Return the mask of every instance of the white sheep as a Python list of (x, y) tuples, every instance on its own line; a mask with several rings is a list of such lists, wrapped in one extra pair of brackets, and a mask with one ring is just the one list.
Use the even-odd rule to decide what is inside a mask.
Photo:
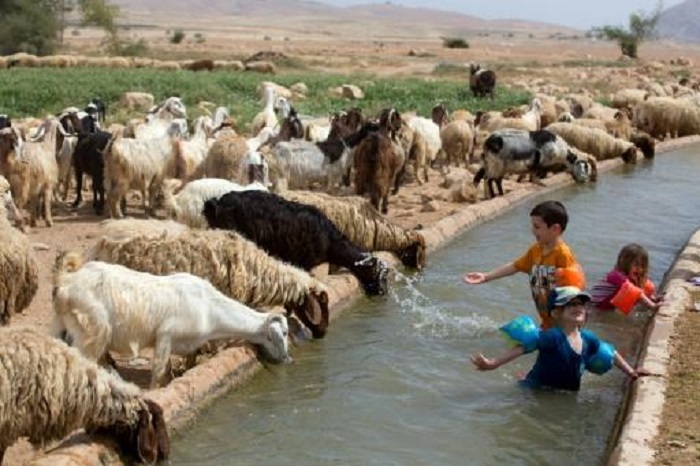
[(220, 291), (228, 296), (254, 308), (278, 306), (284, 306), (288, 313), (294, 312), (316, 337), (324, 336), (328, 323), (328, 295), (325, 285), (305, 271), (277, 260), (237, 233), (218, 230), (191, 230), (178, 222), (130, 219), (117, 221), (111, 220), (103, 223), (103, 230), (97, 243), (88, 254), (89, 258), (123, 265), (133, 269), (158, 275), (167, 275), (178, 272), (188, 272), (208, 280)]
[(38, 263), (28, 238), (23, 234), (13, 228), (7, 215), (18, 218), (19, 214), (12, 198), (9, 182), (0, 174), (0, 259), (2, 279), (0, 283), (0, 325), (7, 325), (12, 315), (22, 312), (30, 304), (38, 289)]
[(264, 347), (271, 357), (278, 361), (288, 361), (288, 326), (284, 316), (272, 313), (260, 313), (222, 294), (208, 281), (187, 273), (159, 276), (132, 270), (120, 265), (96, 261), (82, 263), (82, 259), (76, 252), (59, 255), (55, 266), (53, 301), (56, 314), (54, 325), (57, 334), (66, 333), (78, 349), (89, 358), (99, 361), (110, 349), (122, 353), (133, 353), (144, 347), (155, 347), (150, 387), (154, 388), (162, 385), (171, 353), (191, 355), (207, 341), (224, 338), (244, 339)]
[(175, 194), (176, 184), (175, 180), (167, 180), (163, 187), (164, 203), (165, 208), (173, 218), (193, 228), (207, 229), (207, 222), (203, 215), (204, 204), (208, 199), (217, 198), (230, 191), (259, 190), (268, 191), (262, 183), (255, 182), (245, 186), (225, 179), (213, 178), (205, 178), (188, 182), (180, 191)]
[(60, 340), (31, 328), (0, 328), (0, 378), (3, 382), (0, 391), (0, 464), (6, 451), (18, 438), (25, 437), (36, 447), (58, 440), (81, 428), (113, 437), (125, 448), (126, 452), (147, 465), (169, 456), (170, 442), (162, 410), (156, 403), (144, 397), (138, 387), (103, 369)]
[(696, 134), (700, 134), (700, 111), (696, 103), (691, 100), (683, 99), (675, 99), (667, 97), (652, 97), (638, 104), (633, 110), (633, 125), (640, 130), (645, 132), (654, 137), (662, 139), (669, 136), (673, 138)]

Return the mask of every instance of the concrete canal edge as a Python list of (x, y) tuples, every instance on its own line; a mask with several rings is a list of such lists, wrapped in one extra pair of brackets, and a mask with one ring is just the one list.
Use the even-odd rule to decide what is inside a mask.
[[(172, 437), (183, 433), (202, 409), (224, 394), (246, 382), (263, 367), (250, 347), (235, 347), (224, 350), (174, 380), (164, 388), (147, 392), (147, 396), (161, 404)], [(523, 185), (501, 197), (466, 206), (423, 230), (429, 253), (446, 244), (460, 233), (508, 211), (531, 198), (545, 194), (574, 183), (569, 174), (561, 173), (544, 180), (544, 186)], [(646, 390), (649, 384), (665, 384), (663, 377), (643, 381), (635, 387), (628, 407), (630, 415), (626, 417), (620, 440), (613, 457), (621, 459), (610, 464), (645, 464), (635, 459), (634, 447), (642, 430), (648, 438), (647, 447), (653, 439), (656, 430), (643, 430), (649, 423), (658, 426), (664, 399), (654, 393), (660, 389)], [(112, 465), (127, 465), (127, 460), (120, 457), (112, 441), (96, 439), (82, 433), (76, 433), (63, 440), (58, 446), (38, 455), (27, 464), (35, 466)], [(362, 294), (358, 281), (348, 273), (326, 277), (325, 281), (330, 289), (331, 321), (337, 319), (350, 301)], [(655, 337), (648, 335), (650, 343), (666, 341), (665, 347), (652, 345), (652, 351), (645, 350), (645, 357), (656, 358), (658, 366), (649, 366), (656, 372), (666, 373), (668, 335)], [(657, 154), (674, 150), (683, 146), (700, 142), (700, 135), (657, 144)], [(621, 159), (598, 162), (598, 176), (624, 164)], [(659, 315), (650, 326), (663, 327), (658, 321), (666, 317)], [(396, 260), (381, 252), (382, 257), (396, 264)], [(656, 412), (655, 418), (649, 419), (645, 412)], [(672, 331), (672, 324), (666, 324), (667, 332)], [(333, 338), (331, 330), (326, 338)], [(431, 262), (428, 254), (428, 268)]]
[(694, 305), (694, 300), (700, 296), (694, 285), (688, 283), (686, 279), (700, 274), (700, 263), (697, 259), (700, 255), (700, 230), (697, 230), (691, 237), (666, 275), (663, 289), (666, 293), (665, 303), (649, 324), (638, 364), (661, 377), (648, 377), (639, 380), (630, 386), (624, 418), (616, 444), (610, 456), (608, 466), (641, 466), (653, 464), (655, 452), (653, 445), (661, 423), (666, 395), (671, 357), (671, 339), (674, 333), (676, 321), (689, 307)]

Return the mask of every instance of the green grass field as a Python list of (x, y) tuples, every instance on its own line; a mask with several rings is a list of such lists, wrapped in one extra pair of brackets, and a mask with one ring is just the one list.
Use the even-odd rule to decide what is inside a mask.
[[(157, 102), (171, 95), (180, 95), (190, 111), (188, 117), (193, 118), (198, 115), (197, 102), (204, 100), (228, 107), (243, 129), (262, 108), (257, 87), (261, 81), (271, 80), (285, 87), (303, 81), (309, 89), (307, 99), (293, 103), (301, 115), (326, 116), (335, 111), (358, 105), (368, 115), (373, 115), (383, 108), (393, 106), (400, 111), (414, 111), (428, 117), (433, 106), (443, 101), (449, 109), (465, 108), (471, 111), (501, 109), (527, 103), (531, 96), (523, 91), (497, 87), (495, 100), (473, 98), (468, 91), (466, 79), (441, 76), (432, 77), (428, 80), (420, 78), (386, 78), (369, 75), (327, 75), (310, 72), (279, 73), (273, 76), (242, 72), (221, 71), (201, 73), (147, 69), (70, 68), (66, 69), (40, 68), (13, 68), (0, 71), (0, 114), (5, 113), (12, 117), (41, 116), (47, 113), (55, 113), (68, 106), (83, 107), (91, 97), (100, 96), (108, 105), (108, 121), (124, 122), (131, 115), (118, 111), (116, 105), (121, 94), (128, 91), (152, 92)], [(328, 88), (350, 83), (358, 85), (365, 92), (365, 99), (358, 101), (329, 97)]]

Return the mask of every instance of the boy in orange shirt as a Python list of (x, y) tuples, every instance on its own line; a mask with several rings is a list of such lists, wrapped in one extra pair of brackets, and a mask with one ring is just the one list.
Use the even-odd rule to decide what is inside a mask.
[[(547, 308), (547, 298), (551, 290), (557, 286), (573, 285), (583, 288), (585, 284), (582, 271), (578, 265), (574, 254), (561, 238), (568, 222), (568, 214), (563, 204), (557, 201), (545, 201), (535, 206), (530, 213), (532, 232), (536, 241), (521, 258), (486, 273), (472, 272), (465, 274), (463, 280), (469, 284), (479, 284), (512, 275), (517, 272), (528, 273), (532, 296), (541, 320), (541, 329), (547, 329), (554, 326), (554, 322)], [(561, 275), (564, 270), (568, 272), (568, 277)]]

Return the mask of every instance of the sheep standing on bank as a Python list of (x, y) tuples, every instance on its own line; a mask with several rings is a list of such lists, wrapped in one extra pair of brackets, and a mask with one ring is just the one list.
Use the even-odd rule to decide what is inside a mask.
[(0, 464), (6, 451), (18, 438), (25, 437), (36, 447), (58, 440), (81, 428), (115, 438), (126, 453), (147, 464), (169, 457), (170, 441), (160, 405), (143, 397), (138, 387), (103, 369), (60, 340), (28, 328), (0, 328), (0, 378), (3, 382), (0, 392)]
[(18, 216), (19, 214), (12, 198), (9, 182), (0, 174), (0, 272), (2, 276), (0, 283), (0, 325), (7, 325), (14, 314), (22, 312), (30, 304), (38, 289), (38, 263), (28, 238), (13, 227), (7, 215)]
[(474, 134), (473, 127), (467, 122), (463, 120), (457, 120), (447, 123), (443, 126), (440, 132), (440, 136), (443, 150), (445, 154), (446, 162), (448, 166), (454, 162), (455, 166), (459, 166), (461, 161), (464, 161), (465, 167), (469, 165), (470, 161), (473, 157), (474, 147)]
[(580, 126), (569, 123), (555, 123), (548, 126), (547, 130), (561, 137), (570, 145), (581, 151), (592, 155), (598, 160), (605, 160), (620, 157), (627, 163), (632, 163), (636, 162), (636, 154), (637, 148), (633, 143), (616, 138), (599, 129)]
[(99, 241), (87, 255), (91, 259), (120, 264), (132, 269), (157, 275), (167, 275), (179, 272), (186, 272), (208, 280), (220, 291), (228, 296), (256, 309), (283, 306), (288, 313), (294, 313), (311, 331), (316, 339), (325, 335), (329, 320), (328, 295), (325, 285), (304, 271), (271, 257), (252, 242), (235, 232), (191, 230), (184, 225), (171, 221), (143, 220), (130, 219), (116, 221), (112, 220), (104, 222)]
[(231, 192), (218, 199), (213, 199), (206, 202), (204, 208), (204, 214), (210, 227), (238, 231), (271, 255), (306, 270), (310, 270), (323, 263), (328, 263), (333, 266), (344, 267), (351, 271), (364, 287), (366, 293), (372, 295), (385, 295), (388, 290), (388, 267), (384, 262), (373, 256), (347, 239), (323, 213), (314, 207), (286, 200), (274, 194), (258, 191)]
[[(155, 346), (150, 387), (155, 388), (163, 385), (171, 353), (190, 355), (211, 339), (244, 339), (261, 346), (277, 361), (288, 361), (288, 329), (286, 319), (281, 315), (260, 313), (224, 295), (206, 280), (187, 273), (159, 276), (132, 270), (120, 265), (96, 261), (84, 263), (77, 253), (67, 253), (57, 258), (54, 274), (53, 302), (56, 314), (55, 327), (58, 334), (67, 333), (76, 348), (89, 358), (100, 361), (109, 350), (133, 355), (141, 348)], [(190, 366), (195, 362), (189, 357)]]
[(397, 255), (403, 264), (408, 267), (421, 269), (425, 266), (426, 258), (426, 245), (425, 240), (419, 232), (406, 230), (390, 221), (384, 216), (378, 213), (365, 199), (358, 197), (337, 197), (325, 193), (302, 191), (288, 191), (280, 195), (285, 199), (296, 202), (313, 206), (321, 211), (353, 243), (369, 251), (390, 251)]

